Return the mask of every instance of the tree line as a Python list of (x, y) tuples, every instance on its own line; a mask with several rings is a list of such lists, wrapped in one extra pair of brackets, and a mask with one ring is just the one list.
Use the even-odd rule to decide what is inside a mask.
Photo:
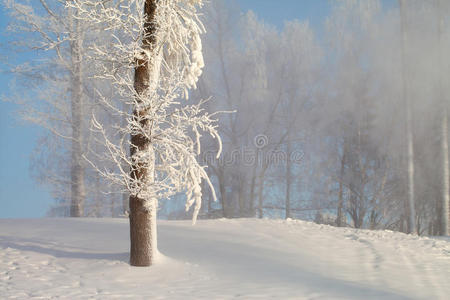
[[(10, 28), (22, 37), (11, 46), (44, 51), (37, 59), (13, 68), (19, 88), (15, 100), (22, 103), (22, 117), (47, 129), (34, 150), (32, 160), (32, 174), (37, 181), (50, 188), (56, 204), (48, 211), (50, 216), (119, 216), (128, 214), (130, 192), (135, 193), (133, 166), (143, 163), (129, 160), (135, 150), (129, 144), (145, 147), (150, 137), (140, 138), (135, 128), (148, 128), (147, 120), (140, 119), (139, 96), (148, 89), (156, 91), (155, 99), (167, 95), (156, 107), (163, 108), (159, 137), (165, 134), (165, 138), (153, 160), (170, 172), (155, 173), (163, 184), (149, 198), (159, 198), (159, 215), (169, 218), (187, 217), (185, 205), (202, 195), (204, 204), (198, 213), (200, 218), (268, 217), (308, 219), (337, 226), (396, 230), (415, 234), (448, 235), (449, 199), (448, 132), (449, 59), (446, 53), (450, 51), (449, 4), (444, 0), (416, 1), (394, 1), (386, 8), (377, 0), (332, 2), (330, 13), (320, 28), (314, 28), (306, 21), (287, 21), (281, 29), (266, 23), (253, 12), (241, 13), (234, 2), (219, 0), (206, 3), (192, 19), (203, 25), (179, 29), (190, 37), (178, 41), (192, 46), (187, 54), (175, 46), (161, 54), (161, 61), (151, 59), (151, 65), (140, 69), (138, 48), (145, 53), (153, 42), (151, 33), (145, 33), (153, 22), (144, 19), (151, 14), (138, 6), (148, 1), (111, 1), (106, 4), (99, 2), (93, 7), (89, 1), (75, 1), (69, 5), (60, 1), (42, 0), (31, 5), (19, 0), (4, 0), (5, 5), (13, 19)], [(151, 77), (153, 63), (163, 70), (154, 83), (136, 83), (136, 74), (143, 70)], [(200, 131), (208, 131), (203, 138), (202, 155), (180, 157), (178, 153), (198, 153)], [(126, 12), (140, 16), (142, 24), (132, 24), (125, 18)], [(182, 193), (182, 183), (190, 178), (203, 178), (190, 182), (188, 195)], [(164, 148), (177, 139), (177, 152)], [(179, 173), (193, 165), (193, 176)], [(191, 106), (180, 100), (187, 97), (197, 105)], [(165, 184), (168, 177), (177, 179), (177, 184)], [(168, 103), (177, 103), (174, 109), (163, 106)], [(201, 112), (214, 117), (201, 119)], [(167, 5), (184, 1), (162, 1)], [(217, 143), (217, 133), (222, 137), (222, 144)], [(201, 47), (197, 39), (203, 31)], [(161, 111), (155, 110), (152, 115), (161, 115)], [(166, 10), (166, 18), (174, 17)]]

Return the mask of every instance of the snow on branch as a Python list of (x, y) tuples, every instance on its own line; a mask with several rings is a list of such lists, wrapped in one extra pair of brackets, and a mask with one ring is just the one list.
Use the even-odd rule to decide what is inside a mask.
[[(166, 198), (183, 191), (187, 195), (186, 210), (194, 207), (194, 223), (201, 205), (201, 181), (205, 179), (215, 195), (214, 190), (205, 170), (205, 166), (200, 165), (197, 158), (200, 153), (200, 138), (203, 133), (209, 134), (220, 143), (215, 116), (202, 108), (205, 101), (197, 103), (188, 103), (189, 89), (196, 88), (196, 84), (204, 66), (200, 35), (206, 30), (198, 17), (197, 8), (202, 5), (202, 0), (158, 0), (153, 25), (155, 29), (150, 37), (146, 36), (147, 17), (144, 13), (145, 0), (120, 0), (107, 2), (90, 0), (67, 1), (67, 5), (77, 10), (79, 18), (87, 22), (101, 25), (102, 30), (110, 33), (109, 43), (92, 43), (89, 49), (88, 57), (96, 66), (95, 78), (113, 87), (113, 96), (98, 91), (100, 102), (107, 112), (126, 119), (126, 126), (101, 121), (107, 117), (93, 117), (92, 130), (105, 147), (105, 153), (94, 153), (103, 160), (109, 160), (116, 165), (115, 171), (97, 169), (102, 176), (113, 182), (120, 182), (131, 194), (145, 200)], [(137, 92), (133, 70), (143, 64), (148, 65), (150, 70), (144, 92)], [(135, 151), (130, 158), (129, 149), (138, 149), (125, 136), (141, 136), (149, 142), (149, 146)], [(135, 172), (140, 172), (143, 166), (152, 173), (146, 181), (131, 175)], [(150, 46), (145, 43), (149, 38), (155, 42)]]

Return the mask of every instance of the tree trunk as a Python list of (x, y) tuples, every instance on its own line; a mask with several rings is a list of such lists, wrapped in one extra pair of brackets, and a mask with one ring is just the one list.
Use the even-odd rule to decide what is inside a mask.
[(75, 30), (75, 36), (72, 36), (73, 39), (70, 44), (71, 50), (71, 62), (73, 70), (71, 76), (71, 101), (72, 133), (71, 158), (71, 193), (70, 216), (73, 217), (82, 217), (84, 213), (83, 210), (85, 195), (84, 170), (82, 154), (82, 129), (83, 103), (82, 94), (83, 94), (81, 77), (82, 71), (82, 57), (81, 53), (82, 49), (81, 40), (81, 34), (80, 25), (77, 16), (71, 16)]
[(248, 214), (246, 204), (246, 198), (244, 192), (244, 184), (245, 180), (243, 174), (241, 174), (241, 178), (239, 182), (238, 183), (238, 198), (240, 213), (240, 217), (246, 217)]
[(440, 140), (441, 156), (441, 194), (440, 217), (439, 215), (440, 223), (440, 235), (444, 236), (449, 235), (450, 228), (449, 227), (449, 170), (448, 130), (448, 113), (447, 109), (446, 96), (444, 92), (443, 78), (444, 78), (442, 55), (442, 33), (444, 22), (441, 9), (442, 9), (440, 1), (437, 1), (437, 10), (439, 15), (438, 20), (439, 24), (438, 29), (438, 57), (439, 79), (439, 99), (441, 115), (440, 118), (440, 125), (441, 129), (440, 132), (441, 136)]
[(286, 219), (291, 218), (291, 193), (290, 195), (291, 187), (291, 162), (290, 158), (291, 154), (291, 143), (289, 140), (289, 135), (287, 140), (286, 157), (287, 155), (286, 164), (286, 186), (285, 213), (285, 217)]
[(448, 138), (448, 116), (447, 107), (442, 108), (441, 125), (441, 164), (441, 202), (442, 200), (441, 209), (441, 221), (440, 228), (441, 226), (440, 234), (445, 236), (449, 235), (450, 230), (449, 226), (449, 177)]
[[(250, 198), (249, 209), (250, 217), (255, 217), (256, 214), (255, 209), (255, 195), (256, 177), (256, 163), (255, 161), (255, 166), (254, 166), (251, 179), (250, 194)], [(257, 161), (258, 158), (256, 158), (256, 161)]]
[(115, 197), (113, 196), (110, 197), (111, 204), (110, 208), (111, 218), (114, 218), (115, 216)]
[(343, 150), (343, 155), (341, 159), (341, 163), (340, 174), (339, 182), (338, 203), (338, 207), (336, 224), (338, 227), (342, 227), (344, 225), (342, 221), (343, 221), (343, 182), (345, 163), (346, 149), (345, 144)]
[[(131, 244), (130, 253), (130, 264), (133, 266), (149, 266), (153, 264), (157, 251), (157, 234), (156, 229), (157, 207), (157, 199), (154, 198), (150, 199), (143, 199), (138, 196), (131, 195), (130, 198), (130, 240)], [(147, 165), (147, 169), (151, 170), (154, 166)], [(150, 179), (148, 174), (146, 174), (146, 179)], [(142, 172), (140, 175), (144, 175)]]
[[(130, 264), (133, 266), (149, 266), (153, 264), (157, 252), (156, 235), (156, 221), (157, 199), (153, 198), (149, 199), (145, 199), (139, 195), (130, 195), (129, 206), (130, 204), (130, 240), (131, 244), (130, 255)], [(148, 188), (154, 180), (155, 154), (152, 148), (151, 141), (142, 134), (139, 133), (131, 135), (131, 141), (130, 152), (132, 163), (130, 175), (143, 189)], [(144, 96), (157, 87), (159, 75), (159, 68), (156, 56), (151, 66), (150, 59), (146, 53), (142, 53), (142, 58), (136, 59), (135, 75), (134, 80), (134, 87), (138, 96)], [(156, 43), (154, 34), (156, 29), (154, 22), (157, 3), (157, 0), (146, 0), (144, 8), (146, 16), (143, 36), (142, 47), (147, 53), (151, 53)], [(135, 106), (133, 110), (133, 114), (134, 120), (140, 123), (141, 128), (148, 128), (149, 124), (148, 108)], [(139, 157), (138, 152), (146, 152), (147, 161), (143, 162)], [(142, 101), (137, 99), (138, 104)]]
[[(95, 201), (94, 216), (98, 218), (102, 216), (102, 205), (101, 192), (99, 189), (95, 189)], [(100, 186), (100, 175), (97, 171), (95, 174), (95, 186), (98, 187)]]
[(212, 217), (211, 213), (212, 215), (212, 199), (213, 201), (211, 194), (208, 194), (207, 210), (207, 214), (208, 218), (211, 218)]
[(401, 49), (402, 69), (403, 95), (406, 112), (406, 133), (407, 155), (407, 199), (405, 207), (407, 219), (407, 233), (416, 233), (415, 215), (416, 217), (415, 208), (414, 173), (414, 149), (413, 144), (412, 111), (412, 105), (408, 93), (406, 73), (405, 51), (407, 38), (406, 32), (405, 5), (405, 0), (399, 0), (399, 4), (401, 17)]
[[(440, 181), (441, 191), (440, 200), (437, 206), (437, 211), (438, 215), (437, 218), (438, 228), (437, 233), (440, 235), (445, 236), (449, 235), (450, 230), (449, 226), (449, 161), (448, 154), (449, 156), (448, 141), (448, 114), (447, 109), (444, 102), (440, 104), (444, 107), (441, 107), (440, 115), (440, 151), (441, 159), (440, 169), (441, 177), (440, 175), (441, 183)], [(443, 95), (441, 92), (441, 98)]]
[(220, 194), (220, 199), (222, 210), (223, 219), (228, 217), (227, 212), (226, 201), (227, 203), (226, 191), (224, 174), (224, 169), (222, 168), (223, 169), (219, 169), (218, 177), (218, 181)]
[(263, 218), (263, 197), (264, 179), (264, 175), (262, 172), (259, 177), (258, 196), (258, 218)]
[(412, 125), (412, 112), (411, 105), (410, 101), (407, 101), (407, 147), (408, 148), (407, 157), (408, 171), (407, 169), (408, 179), (408, 200), (407, 204), (408, 210), (408, 220), (407, 227), (408, 233), (416, 233), (416, 225), (415, 218), (416, 214), (415, 209), (415, 198), (414, 175), (414, 155)]

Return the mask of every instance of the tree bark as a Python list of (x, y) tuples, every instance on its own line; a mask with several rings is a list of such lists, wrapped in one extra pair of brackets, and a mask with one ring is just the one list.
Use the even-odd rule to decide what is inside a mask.
[(439, 217), (440, 221), (439, 228), (440, 226), (439, 234), (444, 236), (449, 235), (450, 228), (449, 227), (449, 185), (449, 161), (448, 154), (449, 156), (448, 143), (448, 116), (446, 96), (443, 89), (444, 87), (443, 79), (444, 77), (442, 55), (442, 32), (444, 24), (444, 20), (442, 14), (442, 8), (439, 0), (437, 1), (438, 23), (438, 53), (439, 87), (439, 94), (440, 114), (441, 112), (440, 121), (440, 131), (441, 139), (440, 137), (441, 169), (441, 196), (440, 215)]
[(255, 195), (256, 177), (256, 164), (258, 160), (258, 157), (256, 157), (255, 164), (253, 168), (251, 180), (250, 191), (250, 200), (249, 207), (250, 217), (254, 217), (256, 216), (255, 205)]
[(415, 219), (416, 215), (415, 208), (415, 198), (414, 175), (414, 154), (413, 139), (412, 116), (412, 105), (408, 93), (406, 73), (405, 51), (407, 38), (406, 31), (405, 0), (399, 0), (399, 4), (401, 17), (401, 49), (402, 69), (403, 95), (406, 112), (406, 133), (407, 155), (407, 199), (405, 206), (407, 221), (407, 233), (416, 233), (416, 224)]
[[(144, 199), (138, 195), (130, 195), (129, 203), (130, 207), (130, 264), (133, 266), (149, 266), (153, 264), (157, 252), (156, 235), (156, 221), (157, 199)], [(154, 180), (154, 173), (155, 155), (150, 140), (142, 134), (137, 133), (131, 136), (130, 154), (132, 159), (131, 176), (138, 184), (145, 188), (151, 185)], [(139, 96), (144, 96), (149, 93), (150, 89), (155, 88), (158, 81), (159, 71), (158, 67), (153, 60), (153, 65), (150, 65), (150, 59), (146, 53), (142, 53), (142, 57), (136, 59), (135, 75), (134, 80), (134, 88)], [(151, 53), (156, 43), (154, 34), (156, 30), (156, 24), (154, 24), (157, 2), (157, 0), (146, 0), (144, 8), (146, 16), (143, 36), (142, 47), (147, 53)], [(133, 108), (134, 120), (140, 123), (141, 128), (148, 128), (149, 123), (148, 108), (137, 106)], [(148, 161), (144, 162), (140, 161), (134, 155), (139, 152), (147, 152)], [(141, 103), (138, 96), (137, 104)]]
[(286, 219), (291, 218), (291, 192), (291, 162), (290, 158), (291, 154), (291, 143), (288, 135), (287, 141), (286, 156), (286, 188), (285, 195), (286, 193), (285, 206), (285, 217)]
[(207, 214), (208, 218), (211, 218), (212, 216), (212, 199), (213, 201), (211, 194), (208, 194), (207, 209)]
[[(102, 204), (101, 193), (100, 189), (96, 189), (95, 192), (95, 199), (94, 216), (97, 217), (97, 218), (102, 216)], [(97, 171), (95, 174), (95, 183), (96, 187), (99, 187), (100, 185), (100, 175)]]
[(341, 164), (339, 182), (338, 203), (338, 207), (336, 225), (341, 228), (344, 224), (342, 224), (343, 218), (343, 182), (346, 154), (346, 149), (345, 140), (344, 142), (343, 151), (343, 155), (341, 159)]
[(449, 235), (450, 230), (449, 217), (449, 161), (448, 154), (449, 156), (448, 141), (448, 115), (447, 108), (443, 106), (441, 114), (442, 114), (441, 119), (441, 162), (441, 200), (442, 201), (441, 208), (441, 214), (440, 235), (446, 236)]
[(246, 198), (244, 192), (244, 187), (243, 187), (245, 180), (243, 174), (240, 174), (240, 179), (238, 183), (238, 200), (240, 212), (240, 217), (246, 217), (248, 214), (246, 206)]
[(223, 169), (219, 169), (218, 177), (218, 181), (220, 194), (220, 199), (222, 211), (222, 214), (223, 218), (227, 218), (228, 217), (227, 210), (227, 201), (225, 184), (225, 180), (224, 169), (222, 168)]
[(70, 16), (75, 32), (70, 45), (71, 49), (71, 62), (72, 66), (71, 83), (71, 100), (72, 134), (71, 157), (71, 193), (70, 216), (73, 217), (82, 217), (84, 213), (83, 208), (85, 197), (85, 193), (84, 170), (82, 154), (82, 131), (83, 101), (82, 96), (83, 92), (81, 76), (82, 72), (82, 58), (81, 31), (79, 21), (76, 16)]
[(258, 194), (258, 218), (263, 218), (263, 197), (264, 179), (264, 173), (261, 173), (259, 177)]

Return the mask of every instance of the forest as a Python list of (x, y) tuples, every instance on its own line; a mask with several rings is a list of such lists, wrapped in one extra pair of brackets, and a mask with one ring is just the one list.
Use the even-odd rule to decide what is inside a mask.
[[(267, 23), (252, 11), (241, 11), (237, 2), (221, 0), (206, 1), (196, 10), (201, 1), (159, 1), (162, 12), (154, 14), (156, 29), (149, 22), (152, 10), (150, 1), (41, 0), (37, 1), (3, 0), (4, 6), (13, 20), (7, 30), (22, 37), (8, 45), (12, 51), (30, 50), (39, 54), (11, 68), (15, 79), (15, 92), (10, 100), (20, 105), (20, 117), (45, 129), (33, 151), (31, 169), (33, 179), (50, 190), (55, 203), (48, 210), (48, 217), (127, 217), (130, 213), (130, 200), (153, 199), (144, 205), (161, 219), (272, 218), (300, 219), (341, 227), (390, 230), (421, 235), (449, 235), (449, 191), (448, 110), (450, 90), (450, 2), (443, 0), (403, 1), (355, 0), (332, 1), (330, 14), (319, 28), (304, 20), (287, 20), (281, 28)], [(161, 51), (152, 56), (160, 38), (168, 43), (161, 43)]]

